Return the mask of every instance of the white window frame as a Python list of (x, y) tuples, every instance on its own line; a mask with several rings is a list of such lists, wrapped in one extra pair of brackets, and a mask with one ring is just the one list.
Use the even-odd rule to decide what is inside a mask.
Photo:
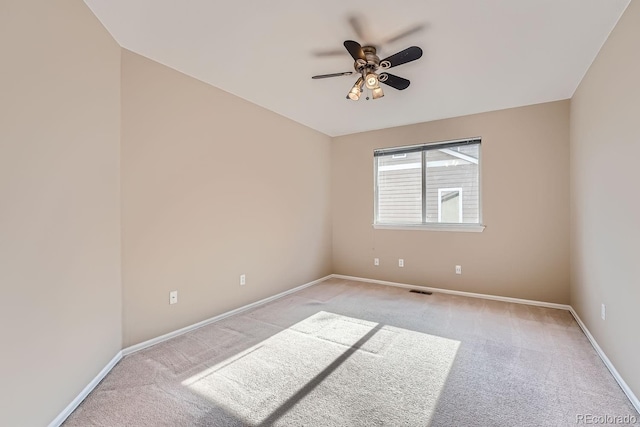
[[(423, 222), (419, 224), (386, 224), (377, 223), (378, 213), (378, 162), (375, 155), (373, 160), (374, 164), (374, 205), (372, 225), (374, 229), (401, 230), (415, 230), (438, 231), (461, 232), (482, 232), (486, 227), (483, 222), (482, 213), (483, 213), (482, 204), (482, 155), (482, 142), (480, 137), (465, 139), (435, 142), (431, 143), (400, 147), (387, 148), (375, 150), (374, 153), (380, 152), (384, 155), (393, 154), (394, 151), (412, 150), (417, 150), (429, 146), (449, 146), (457, 144), (462, 144), (466, 142), (478, 143), (480, 147), (477, 160), (478, 168), (478, 179), (479, 197), (478, 204), (479, 214), (478, 223), (426, 223), (424, 217), (426, 214), (424, 205), (423, 206)], [(425, 152), (430, 149), (439, 149), (436, 147), (431, 148), (426, 148), (423, 152), (422, 168), (426, 170)], [(440, 221), (440, 194), (439, 192), (438, 203), (438, 221)], [(460, 188), (460, 196), (461, 208), (460, 212), (462, 212), (462, 189)], [(427, 201), (424, 193), (425, 189), (423, 184), (423, 204)], [(464, 155), (459, 156), (464, 159)]]
[(461, 187), (457, 187), (453, 188), (438, 188), (438, 222), (441, 223), (442, 197), (442, 192), (452, 192), (457, 191), (459, 195), (458, 223), (462, 223), (463, 211), (463, 207), (462, 203), (463, 199), (463, 193)]

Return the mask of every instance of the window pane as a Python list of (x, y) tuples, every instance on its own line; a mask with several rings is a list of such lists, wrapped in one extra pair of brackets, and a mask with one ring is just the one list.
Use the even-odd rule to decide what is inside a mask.
[(444, 190), (440, 190), (440, 222), (449, 223), (457, 223), (461, 221), (462, 210), (460, 190), (450, 190), (446, 189)]
[(478, 166), (479, 152), (479, 144), (474, 144), (426, 151), (426, 211), (427, 222), (460, 223), (479, 223), (479, 170)]
[(378, 212), (377, 222), (393, 224), (418, 224), (422, 222), (422, 152), (401, 154), (376, 157), (378, 163), (377, 168)]

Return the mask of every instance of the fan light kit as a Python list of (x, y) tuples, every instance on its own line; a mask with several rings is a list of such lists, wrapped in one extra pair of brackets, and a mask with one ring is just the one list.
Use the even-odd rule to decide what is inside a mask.
[(360, 77), (356, 82), (350, 91), (348, 95), (348, 98), (352, 100), (356, 100), (357, 101), (359, 99), (362, 92), (362, 87), (364, 83), (364, 81), (362, 77)]
[(367, 88), (371, 90), (379, 87), (378, 80), (378, 78), (376, 74), (372, 72), (370, 72), (370, 73), (366, 75), (366, 84)]
[[(347, 99), (356, 101), (360, 99), (364, 88), (371, 91), (373, 100), (384, 97), (384, 92), (380, 86), (380, 82), (399, 90), (404, 90), (410, 85), (410, 81), (401, 77), (396, 76), (385, 71), (379, 74), (375, 73), (380, 69), (384, 70), (419, 59), (422, 55), (422, 49), (416, 46), (412, 46), (382, 60), (377, 56), (376, 48), (373, 46), (362, 46), (358, 43), (351, 40), (344, 41), (344, 46), (354, 60), (354, 65), (355, 73), (360, 75), (348, 94)], [(354, 72), (343, 72), (341, 73), (336, 73), (313, 76), (312, 79), (319, 79), (342, 76), (346, 76), (354, 74)]]

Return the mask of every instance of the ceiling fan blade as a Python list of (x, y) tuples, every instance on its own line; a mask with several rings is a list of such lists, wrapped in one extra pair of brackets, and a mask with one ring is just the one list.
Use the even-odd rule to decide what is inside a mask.
[(344, 45), (347, 50), (353, 58), (354, 60), (361, 59), (365, 60), (365, 56), (361, 46), (360, 44), (356, 42), (351, 40), (344, 41)]
[(379, 75), (379, 81), (394, 88), (398, 90), (403, 90), (410, 86), (410, 81), (404, 78), (397, 76), (384, 72)]
[(349, 23), (353, 29), (355, 33), (360, 40), (367, 40), (367, 35), (361, 20), (359, 17), (355, 16), (351, 16), (350, 18), (349, 16)]
[(425, 24), (418, 24), (405, 30), (399, 33), (392, 37), (388, 38), (382, 42), (382, 44), (386, 44), (395, 42), (401, 39), (418, 32), (423, 30), (425, 28)]
[[(380, 61), (380, 65), (384, 68), (390, 68), (410, 62), (419, 59), (423, 53), (422, 49), (416, 46), (412, 46), (408, 48), (403, 50)], [(390, 65), (385, 67), (384, 62), (388, 62)]]
[(321, 79), (334, 77), (345, 76), (349, 76), (355, 73), (351, 71), (347, 71), (349, 72), (344, 72), (327, 74), (312, 76), (312, 79)]

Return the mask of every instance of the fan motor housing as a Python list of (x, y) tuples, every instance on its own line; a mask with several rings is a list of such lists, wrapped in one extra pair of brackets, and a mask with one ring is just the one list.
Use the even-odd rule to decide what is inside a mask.
[(357, 59), (354, 64), (354, 67), (357, 72), (362, 74), (363, 72), (376, 71), (380, 66), (380, 60), (376, 53), (376, 48), (372, 46), (363, 46), (362, 50), (366, 59)]

